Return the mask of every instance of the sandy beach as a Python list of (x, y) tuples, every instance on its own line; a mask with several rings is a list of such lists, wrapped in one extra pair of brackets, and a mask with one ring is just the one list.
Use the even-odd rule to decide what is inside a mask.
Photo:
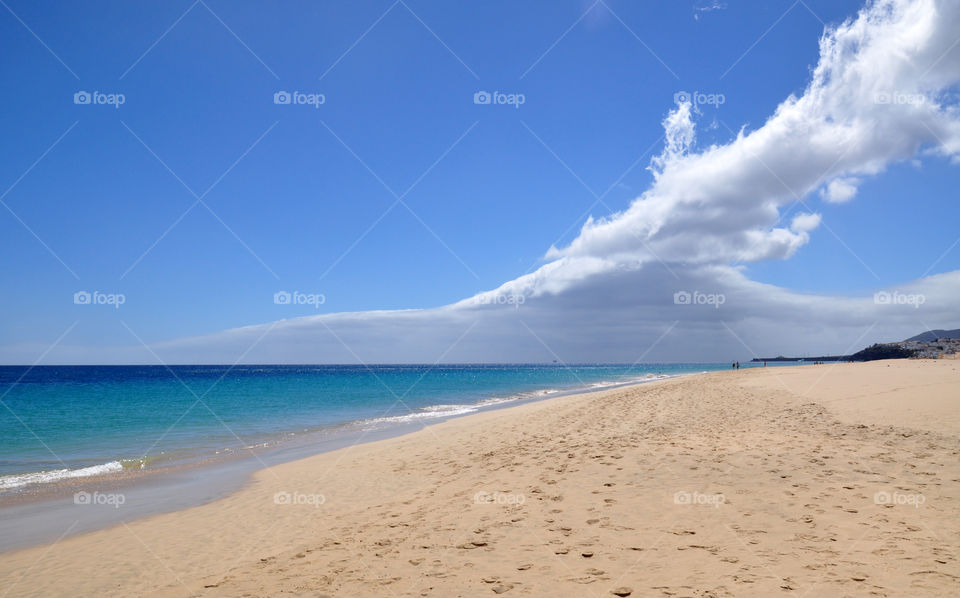
[(487, 596), (943, 596), (956, 594), (960, 577), (960, 362), (906, 360), (712, 373), (584, 395), (569, 396), (451, 420), (402, 437), (352, 447), (259, 471), (246, 488), (214, 503), (64, 539), (56, 543), (0, 555), (0, 596)]

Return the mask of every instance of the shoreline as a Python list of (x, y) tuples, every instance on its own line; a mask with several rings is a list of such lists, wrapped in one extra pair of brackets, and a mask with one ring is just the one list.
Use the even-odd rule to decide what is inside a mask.
[[(253, 595), (447, 596), (451, 595), (570, 596), (597, 595), (669, 596), (678, 595), (765, 596), (787, 592), (856, 596), (948, 596), (960, 579), (960, 392), (960, 363), (913, 360), (719, 372), (541, 401), (454, 418), (399, 437), (349, 447), (258, 471), (244, 488), (214, 502), (0, 555), (0, 576), (17, 595), (48, 595), (68, 587), (78, 595), (224, 596)], [(843, 405), (834, 414), (826, 405)]]
[[(176, 471), (206, 463), (246, 456), (254, 452), (268, 452), (352, 432), (366, 427), (385, 428), (402, 425), (408, 422), (434, 420), (441, 421), (449, 417), (476, 412), (501, 403), (513, 404), (547, 396), (586, 392), (691, 373), (702, 373), (697, 371), (665, 374), (654, 374), (648, 371), (644, 376), (615, 374), (610, 378), (588, 382), (572, 374), (580, 382), (529, 388), (519, 385), (513, 390), (501, 389), (488, 396), (486, 390), (466, 399), (452, 394), (442, 397), (449, 400), (419, 406), (401, 415), (387, 415), (391, 410), (322, 423), (293, 426), (290, 419), (285, 429), (245, 433), (244, 446), (186, 445), (170, 447), (150, 455), (141, 455), (122, 448), (103, 454), (101, 458), (70, 466), (60, 461), (62, 467), (13, 471), (0, 475), (0, 507), (17, 498), (18, 493), (30, 495), (64, 482), (75, 485), (75, 480), (107, 480), (111, 478), (148, 476), (161, 470)], [(717, 370), (719, 364), (646, 364), (652, 367), (706, 367), (708, 372)], [(15, 464), (18, 458), (15, 453), (6, 459)], [(589, 364), (574, 364), (574, 368), (595, 367)], [(94, 366), (99, 369), (124, 366)], [(529, 364), (518, 364), (519, 369)], [(379, 367), (395, 367), (388, 364)], [(614, 365), (602, 367), (624, 367)], [(215, 368), (226, 366), (204, 366)], [(57, 368), (62, 366), (41, 366)], [(570, 370), (566, 367), (557, 370)]]
[[(257, 473), (269, 468), (306, 459), (361, 444), (375, 443), (417, 433), (431, 426), (449, 421), (563, 397), (584, 395), (708, 373), (704, 372), (669, 375), (553, 391), (541, 390), (523, 396), (470, 405), (474, 410), (425, 420), (396, 422), (381, 428), (362, 429), (359, 424), (370, 423), (365, 420), (347, 422), (287, 445), (253, 448), (216, 459), (206, 459), (148, 470), (131, 470), (39, 483), (0, 495), (0, 554), (32, 547), (73, 535), (94, 532), (156, 515), (171, 514), (226, 498), (250, 485)], [(76, 505), (76, 492), (94, 495), (122, 496), (123, 504), (114, 509), (101, 510), (92, 516), (79, 510), (87, 505)], [(78, 513), (84, 513), (80, 523), (64, 534), (63, 528), (78, 518)]]

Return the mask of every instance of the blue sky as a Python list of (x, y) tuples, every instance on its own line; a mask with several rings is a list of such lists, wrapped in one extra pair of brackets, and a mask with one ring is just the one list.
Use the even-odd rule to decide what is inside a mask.
[[(625, 209), (654, 182), (649, 160), (663, 151), (664, 119), (674, 108), (677, 91), (723, 94), (723, 105), (699, 105), (695, 151), (731, 142), (739, 128), (759, 129), (790, 94), (801, 96), (821, 55), (819, 41), (825, 27), (855, 16), (863, 3), (831, 0), (755, 2), (697, 3), (580, 2), (294, 2), (42, 3), (7, 0), (0, 16), (4, 109), (0, 115), (0, 182), (4, 296), (0, 333), (4, 345), (50, 344), (71, 326), (69, 344), (94, 347), (152, 343), (311, 314), (438, 307), (496, 288), (543, 265), (547, 249), (571, 244), (589, 214), (598, 219)], [(839, 205), (805, 192), (806, 207), (821, 215), (821, 224), (790, 258), (734, 262), (750, 280), (814, 295), (861, 295), (959, 268), (955, 190), (958, 172), (947, 155), (929, 155), (921, 161), (895, 160), (879, 174), (863, 176), (856, 199)], [(118, 310), (73, 304), (77, 290), (123, 293), (127, 302)], [(271, 298), (279, 290), (324, 294), (322, 306), (277, 306)], [(74, 104), (77, 91), (124, 94), (122, 106)], [(324, 94), (321, 106), (274, 104), (276, 91)], [(474, 104), (477, 91), (523, 94), (522, 106)], [(18, 359), (30, 363), (37, 353), (29, 348)]]

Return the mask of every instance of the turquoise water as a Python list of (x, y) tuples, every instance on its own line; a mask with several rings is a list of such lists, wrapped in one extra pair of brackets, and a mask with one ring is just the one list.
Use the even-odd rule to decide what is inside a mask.
[(659, 376), (670, 376), (730, 368), (729, 364), (649, 364), (630, 366), (591, 365), (571, 366), (514, 365), (436, 366), (145, 366), (90, 366), (0, 367), (0, 490), (60, 479), (223, 455), (250, 447), (279, 445), (293, 437), (345, 426), (380, 427), (402, 422), (423, 421), (467, 413), (495, 403), (547, 396), (556, 392), (624, 383)]

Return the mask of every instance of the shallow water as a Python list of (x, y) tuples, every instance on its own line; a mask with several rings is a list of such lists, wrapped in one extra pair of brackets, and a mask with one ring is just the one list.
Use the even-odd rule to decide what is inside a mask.
[(472, 412), (488, 404), (512, 401), (576, 389), (600, 388), (619, 383), (729, 368), (727, 364), (646, 364), (630, 366), (592, 365), (525, 365), (235, 366), (86, 366), (0, 367), (0, 393), (5, 409), (0, 409), (0, 493), (14, 491), (35, 484), (133, 469), (164, 467), (224, 457), (252, 448), (274, 447), (312, 437), (324, 431), (379, 428), (406, 422), (428, 421)]

